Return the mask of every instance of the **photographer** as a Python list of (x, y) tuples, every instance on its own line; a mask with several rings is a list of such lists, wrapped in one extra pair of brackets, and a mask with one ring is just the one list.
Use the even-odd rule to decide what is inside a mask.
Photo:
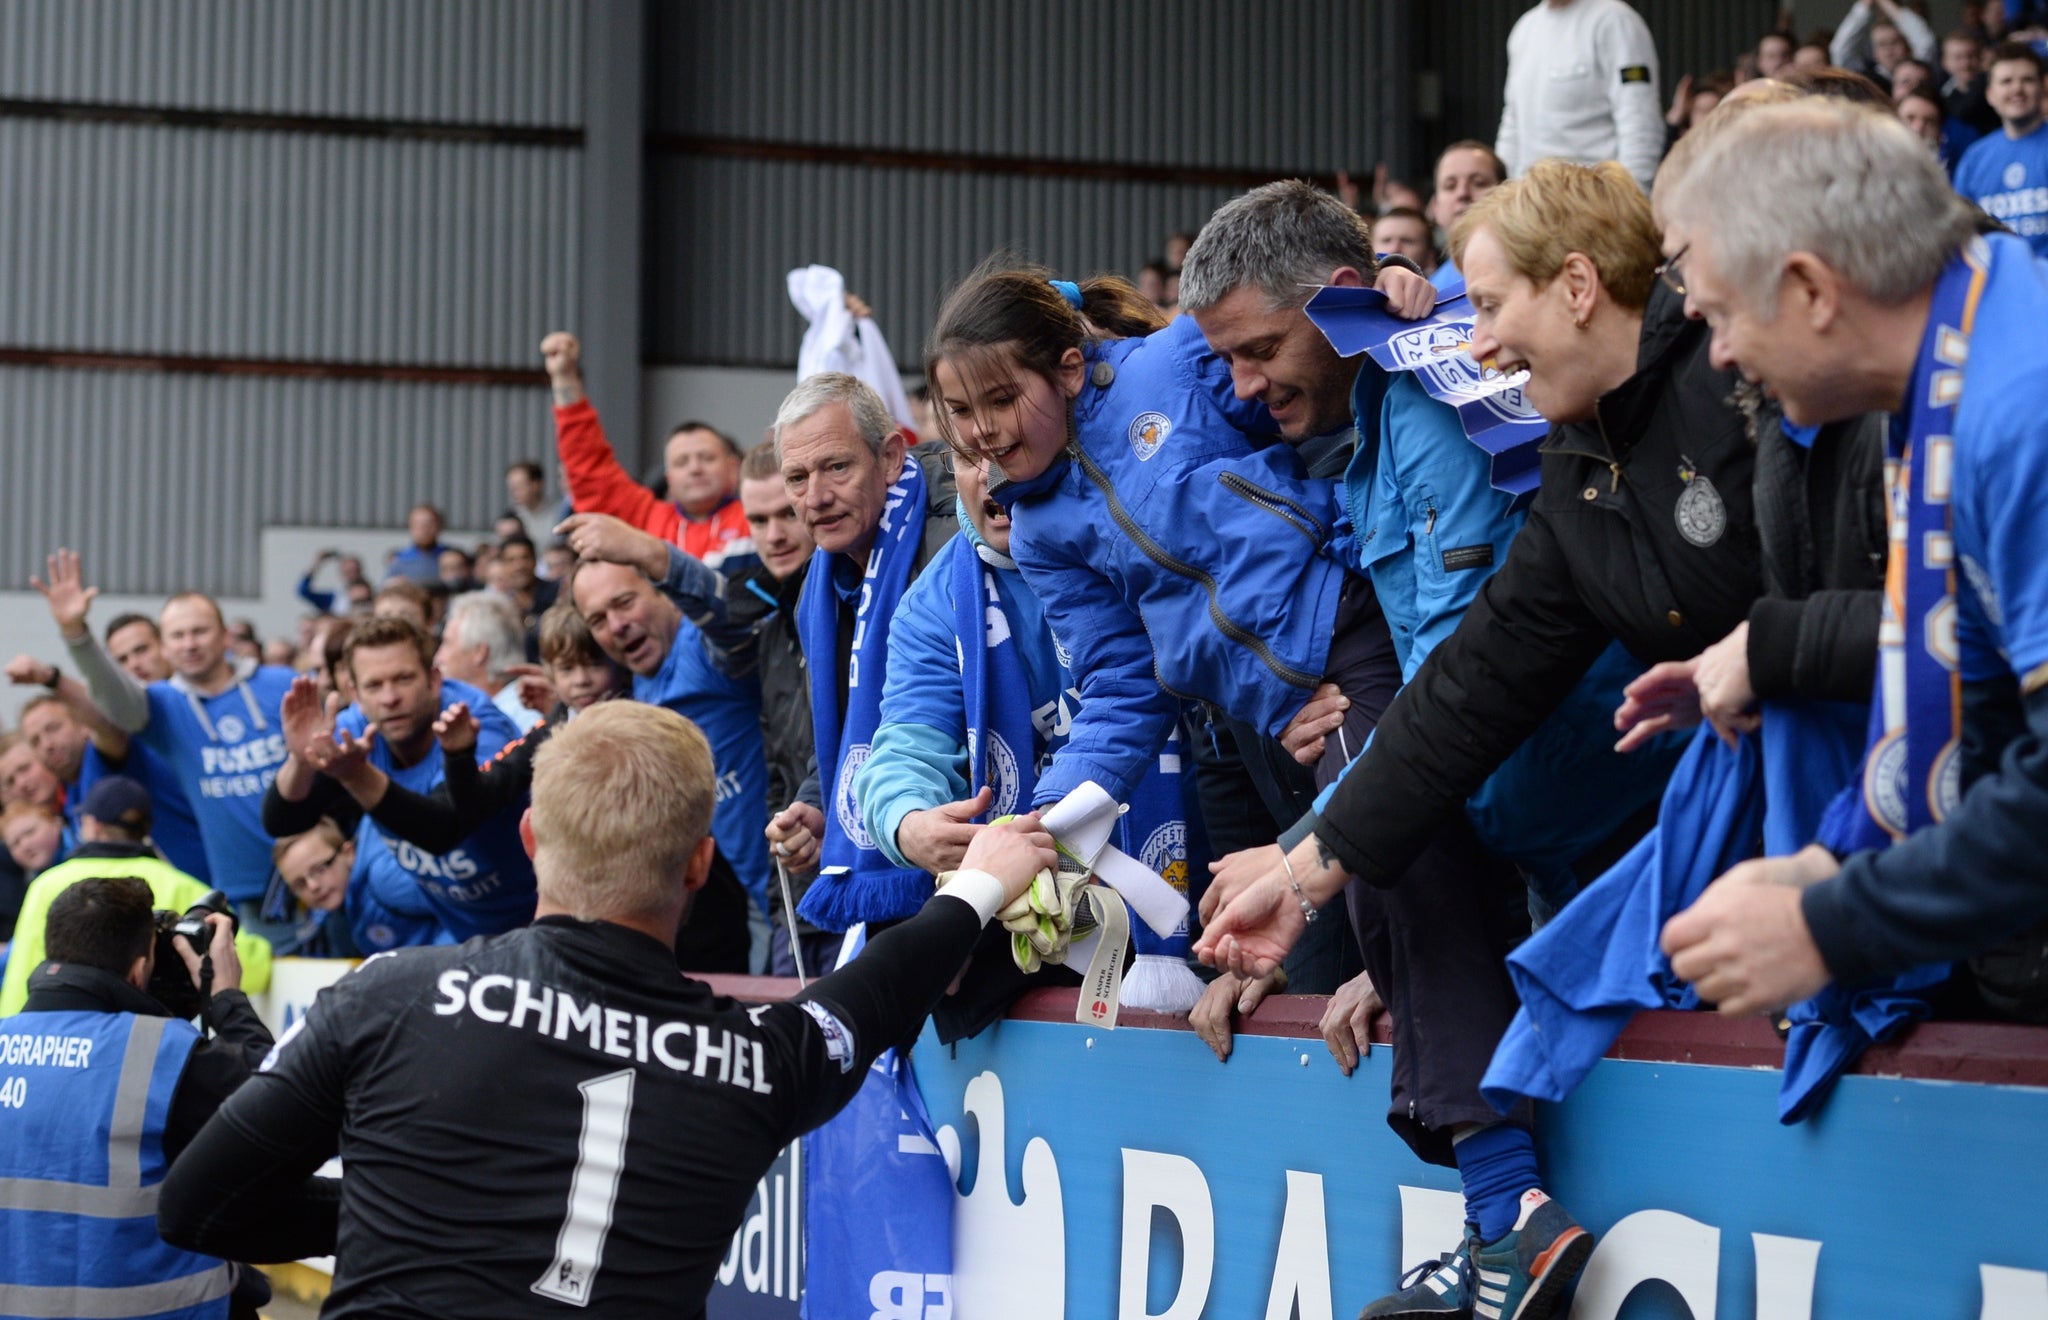
[[(33, 971), (25, 1012), (0, 1022), (0, 1313), (40, 1315), (230, 1315), (231, 1292), (253, 1304), (267, 1299), (267, 1285), (252, 1272), (238, 1288), (235, 1267), (213, 1257), (173, 1249), (157, 1237), (154, 1212), (158, 1189), (170, 1165), (211, 1115), (252, 1073), (274, 1042), (241, 989), (232, 918), (220, 912), (176, 918), (176, 932), (155, 912), (150, 888), (138, 878), (85, 879), (64, 890), (50, 906), (45, 931), (46, 961)], [(208, 1040), (147, 990), (167, 947), (175, 951), (216, 1035)], [(201, 949), (192, 944), (197, 932), (211, 933)]]
[[(157, 910), (184, 913), (203, 903), (211, 887), (171, 865), (152, 846), (153, 809), (150, 795), (138, 780), (111, 774), (92, 784), (80, 807), (79, 830), (80, 846), (64, 861), (39, 874), (22, 902), (5, 975), (0, 977), (0, 1017), (21, 1011), (27, 998), (29, 975), (44, 961), (44, 926), (47, 912), (57, 897), (73, 884), (89, 878), (134, 877), (149, 885)], [(248, 931), (235, 935), (241, 986), (258, 995), (268, 987), (274, 950), (267, 940)]]

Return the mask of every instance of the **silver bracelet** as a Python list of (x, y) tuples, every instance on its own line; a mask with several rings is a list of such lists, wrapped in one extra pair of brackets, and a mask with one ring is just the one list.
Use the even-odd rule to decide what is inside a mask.
[(1306, 898), (1294, 874), (1290, 859), (1283, 849), (1282, 859), (1290, 887), (1293, 892), (1307, 922), (1312, 923), (1318, 919), (1320, 913)]

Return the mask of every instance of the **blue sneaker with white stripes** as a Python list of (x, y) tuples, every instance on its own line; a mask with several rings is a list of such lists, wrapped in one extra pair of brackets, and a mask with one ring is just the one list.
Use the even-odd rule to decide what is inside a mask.
[(1479, 1320), (1544, 1320), (1556, 1313), (1573, 1279), (1583, 1267), (1594, 1246), (1593, 1235), (1575, 1222), (1567, 1212), (1539, 1189), (1533, 1188), (1523, 1194), (1515, 1228), (1493, 1242), (1473, 1246), (1471, 1314)]
[(1402, 1278), (1397, 1291), (1370, 1304), (1360, 1314), (1360, 1320), (1394, 1320), (1401, 1317), (1468, 1317), (1473, 1314), (1468, 1301), (1471, 1264), (1472, 1226), (1468, 1224), (1466, 1238), (1454, 1253), (1445, 1253), (1437, 1260), (1424, 1262), (1410, 1269)]

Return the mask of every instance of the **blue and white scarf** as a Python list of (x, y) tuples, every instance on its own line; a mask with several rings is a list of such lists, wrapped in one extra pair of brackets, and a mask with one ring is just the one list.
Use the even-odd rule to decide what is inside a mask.
[(1904, 414), (1888, 428), (1885, 476), (1888, 501), (1889, 551), (1869, 745), (1861, 776), (1861, 808), (1831, 812), (1819, 838), (1837, 853), (1884, 846), (1945, 817), (1960, 797), (1961, 684), (1951, 503), (1954, 423), (1978, 300), (1989, 276), (1989, 253), (1982, 241), (1974, 240), (1944, 270), (1934, 288), (1928, 325), (1908, 390)]
[[(989, 785), (993, 804), (982, 820), (1013, 814), (1033, 800), (1038, 772), (1068, 740), (1067, 726), (1056, 715), (1035, 723), (1027, 677), (991, 563), (1009, 568), (1008, 560), (976, 542), (974, 554), (955, 554), (951, 587), (962, 669), (969, 761), (970, 796)], [(1191, 864), (1178, 731), (1139, 782), (1116, 825), (1115, 846), (1186, 896)], [(1202, 986), (1185, 963), (1191, 946), (1186, 920), (1169, 936), (1160, 936), (1143, 921), (1131, 923), (1139, 962), (1125, 983), (1123, 998), (1133, 1007), (1173, 1012), (1187, 1012)], [(1048, 639), (1063, 661), (1056, 639)]]
[(916, 456), (906, 456), (901, 473), (888, 490), (881, 519), (864, 567), (857, 603), (851, 652), (847, 667), (845, 719), (842, 726), (835, 683), (841, 602), (834, 581), (832, 554), (818, 550), (797, 607), (799, 638), (813, 675), (810, 694), (818, 767), (830, 787), (824, 805), (825, 831), (821, 848), (822, 871), (799, 904), (800, 915), (822, 930), (841, 931), (858, 922), (897, 920), (914, 914), (933, 891), (930, 875), (895, 866), (869, 836), (853, 788), (855, 775), (866, 758), (879, 725), (891, 621), (912, 578), (923, 535), (927, 504), (926, 481)]

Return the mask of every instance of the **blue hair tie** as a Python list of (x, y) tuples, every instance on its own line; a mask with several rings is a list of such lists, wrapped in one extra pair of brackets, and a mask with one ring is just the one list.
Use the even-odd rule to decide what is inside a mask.
[(1082, 309), (1083, 303), (1082, 293), (1078, 284), (1073, 281), (1055, 279), (1047, 281), (1049, 285), (1057, 291), (1074, 310), (1078, 311)]

